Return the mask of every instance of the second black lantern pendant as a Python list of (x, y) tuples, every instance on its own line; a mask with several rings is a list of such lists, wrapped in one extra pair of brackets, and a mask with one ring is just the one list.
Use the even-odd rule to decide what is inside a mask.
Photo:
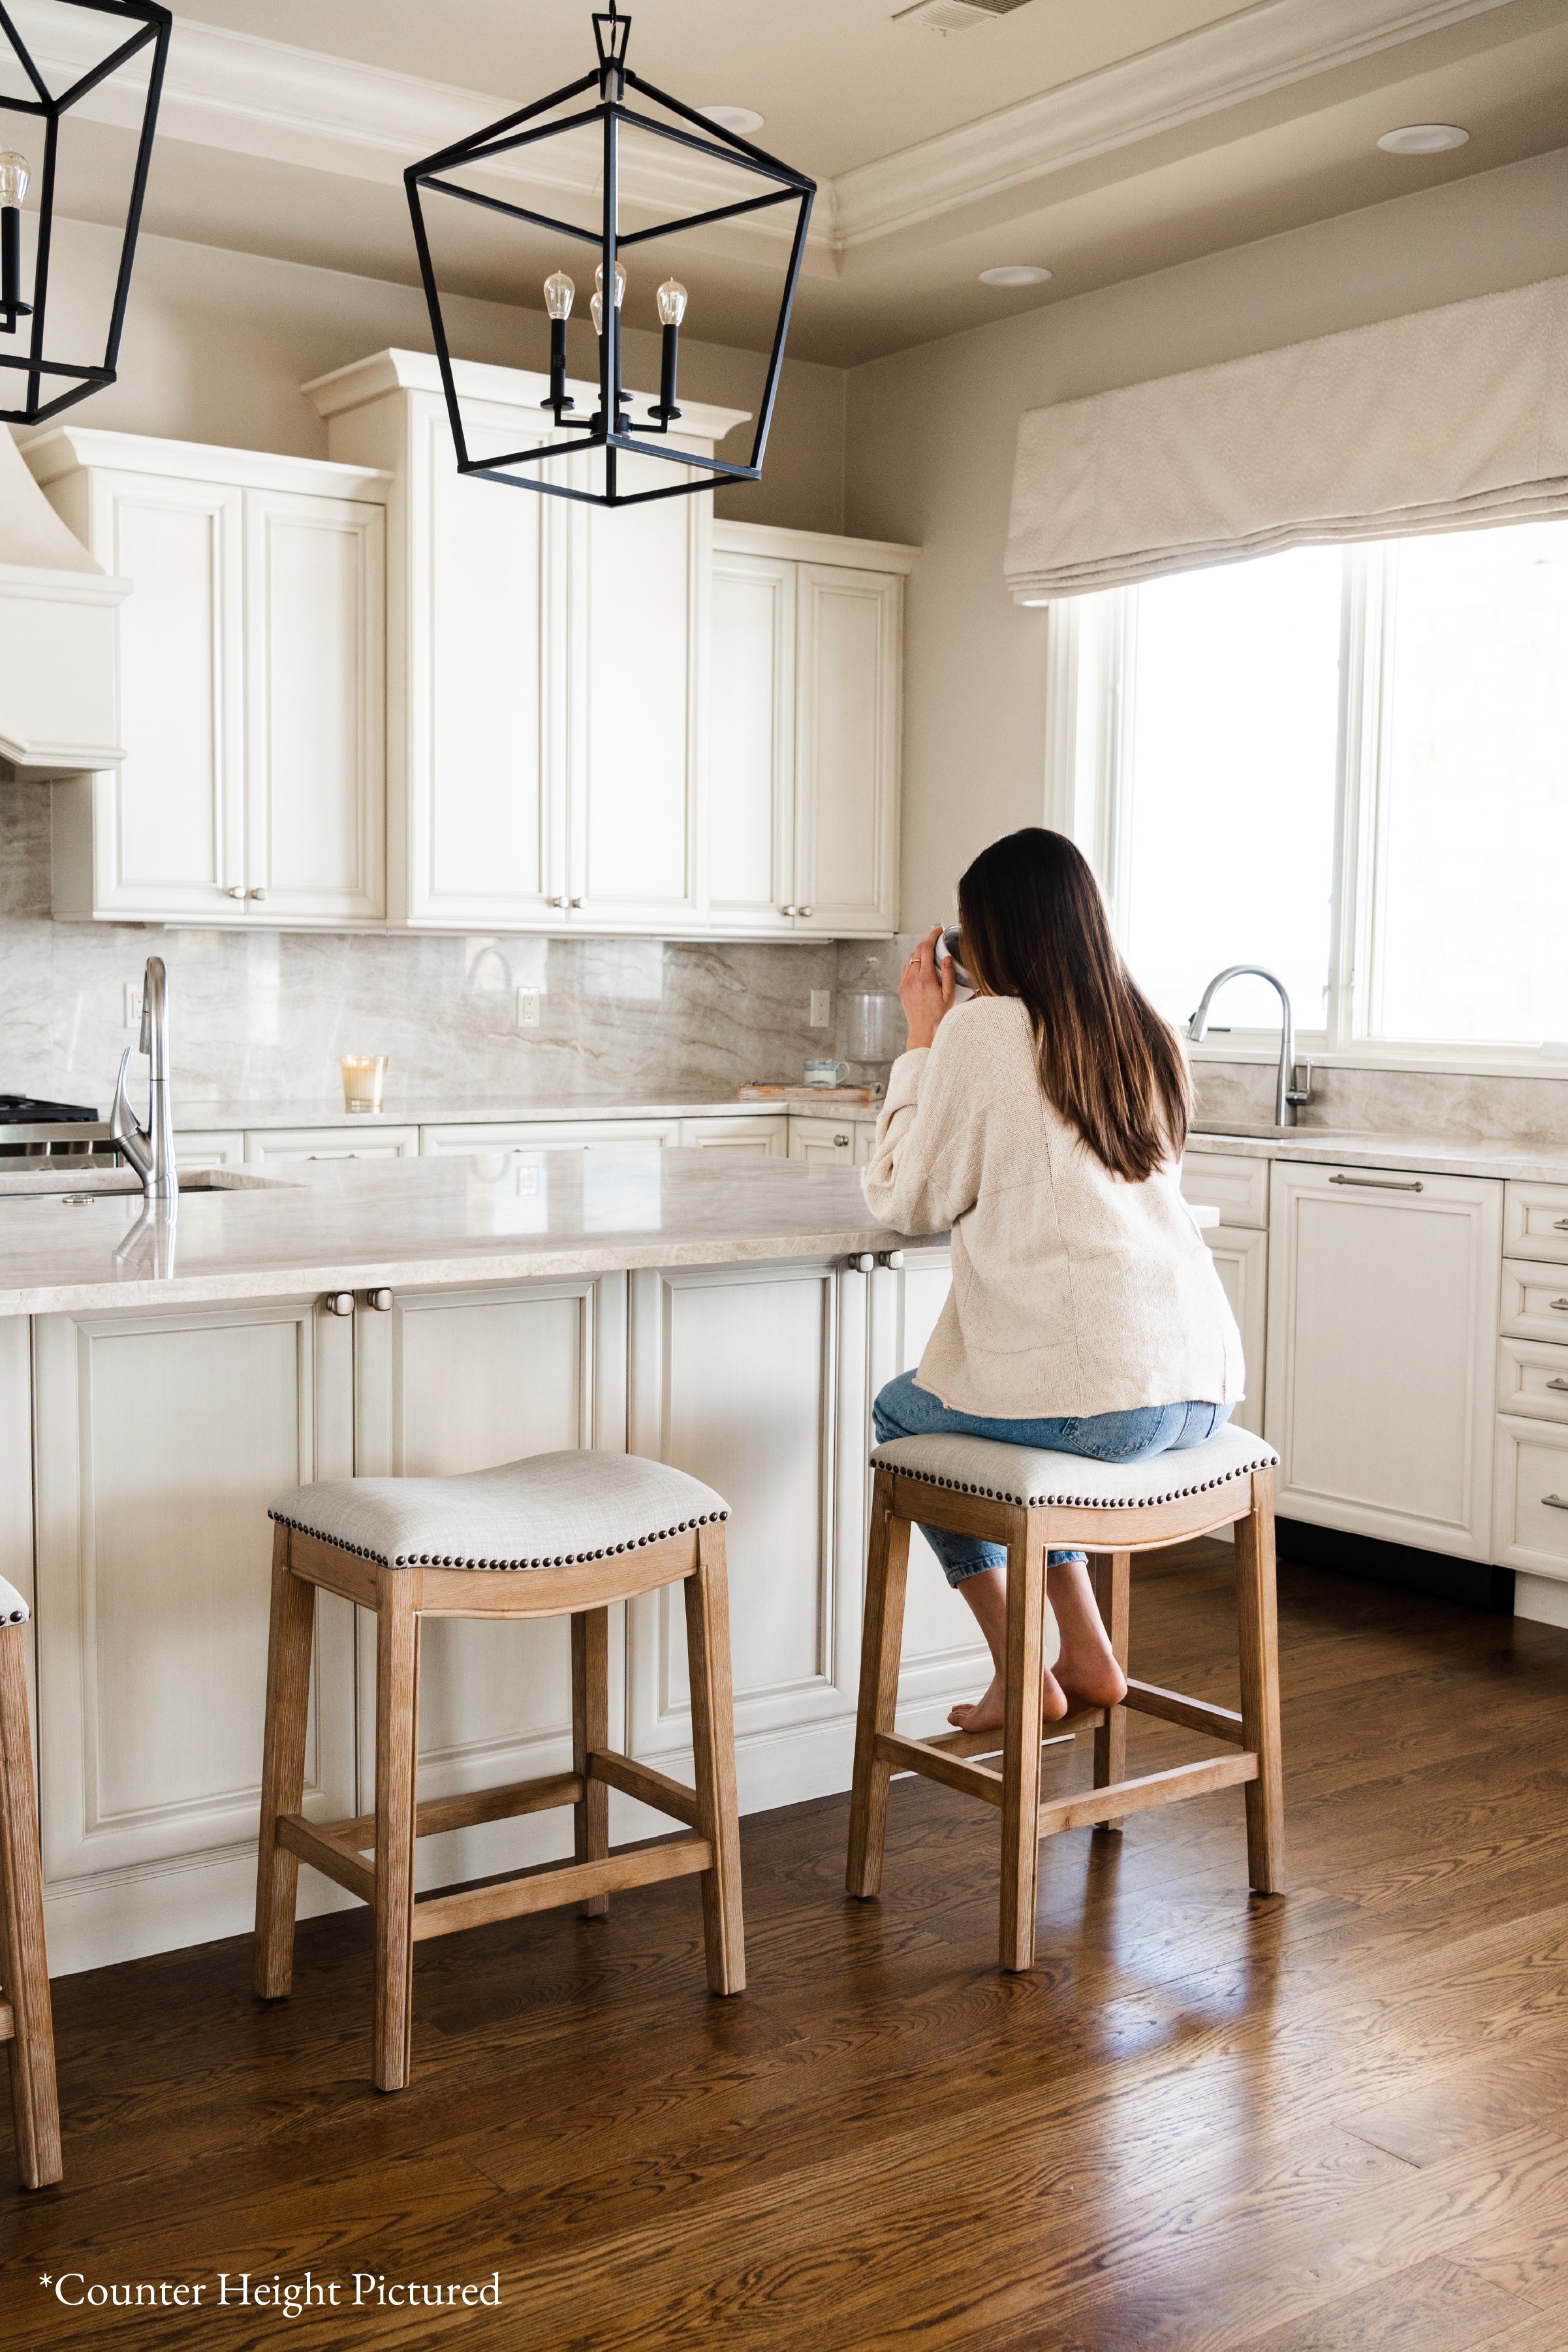
[[(579, 79), (413, 166), (404, 173), (414, 236), (460, 473), (601, 506), (632, 505), (759, 478), (816, 184), (638, 77), (625, 63), (632, 20), (613, 6), (591, 17), (598, 63)], [(425, 206), (435, 199), (455, 199), (525, 226), (596, 248), (595, 289), (589, 305), (598, 341), (600, 394), (590, 415), (567, 391), (567, 331), (577, 290), (573, 278), (558, 266), (542, 286), (550, 328), (549, 386), (543, 406), (553, 417), (555, 433), (538, 446), (477, 460), (471, 456), (463, 417), (458, 365), (453, 359), (431, 247)], [(742, 463), (670, 446), (666, 436), (682, 413), (677, 402), (680, 329), (690, 299), (685, 284), (672, 275), (659, 286), (652, 307), (662, 334), (659, 400), (645, 406), (623, 389), (622, 331), (629, 274), (622, 256), (649, 242), (786, 205), (795, 207), (791, 240), (749, 458)], [(698, 157), (727, 164), (764, 184), (763, 191), (621, 233), (622, 134), (626, 128), (664, 141)], [(484, 167), (553, 139), (576, 140), (598, 124), (602, 147), (601, 221), (591, 229), (455, 179), (465, 167)], [(667, 462), (680, 476), (665, 486), (623, 488), (619, 459), (631, 453)], [(559, 461), (585, 450), (603, 450), (601, 489), (559, 477)], [(674, 121), (627, 105), (627, 87)], [(597, 87), (597, 103), (556, 115)]]

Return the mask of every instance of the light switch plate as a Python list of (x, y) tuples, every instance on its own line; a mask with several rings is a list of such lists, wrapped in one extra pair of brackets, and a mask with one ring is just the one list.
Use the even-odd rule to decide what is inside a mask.
[(540, 990), (519, 987), (517, 996), (517, 1025), (519, 1031), (538, 1028), (540, 1024)]
[(831, 1014), (831, 992), (828, 990), (811, 990), (810, 1001), (810, 1025), (815, 1028), (825, 1028), (830, 1025)]
[(126, 982), (122, 984), (123, 1025), (126, 1030), (140, 1030), (142, 1013), (142, 983)]

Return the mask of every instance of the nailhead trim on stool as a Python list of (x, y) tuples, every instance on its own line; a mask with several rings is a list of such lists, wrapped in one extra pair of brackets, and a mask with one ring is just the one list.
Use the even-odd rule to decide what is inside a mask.
[[(716, 1491), (680, 1470), (637, 1456), (594, 1449), (565, 1449), (476, 1472), (438, 1477), (356, 1478), (305, 1486), (278, 1496), (268, 1510), (272, 1520), (388, 1568), (430, 1567), (508, 1572), (579, 1565), (639, 1549), (729, 1517), (728, 1505)], [(513, 1553), (519, 1536), (531, 1537), (536, 1549)]]
[(28, 1622), (30, 1612), (27, 1605), (19, 1592), (4, 1579), (0, 1577), (0, 1626), (20, 1624)]

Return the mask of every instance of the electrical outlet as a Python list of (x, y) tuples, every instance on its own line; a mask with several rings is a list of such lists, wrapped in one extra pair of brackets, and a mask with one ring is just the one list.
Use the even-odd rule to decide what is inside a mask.
[(122, 984), (123, 1025), (126, 1030), (140, 1030), (142, 1014), (142, 984), (134, 982), (126, 982)]
[(537, 1029), (540, 1024), (540, 990), (529, 988), (518, 988), (517, 995), (517, 1025), (518, 1030)]
[(811, 990), (810, 994), (810, 1025), (815, 1028), (825, 1028), (831, 1025), (831, 992), (828, 990)]
[(539, 1188), (538, 1181), (539, 1171), (537, 1166), (526, 1164), (518, 1167), (517, 1173), (516, 1192), (520, 1197), (533, 1197), (538, 1195)]

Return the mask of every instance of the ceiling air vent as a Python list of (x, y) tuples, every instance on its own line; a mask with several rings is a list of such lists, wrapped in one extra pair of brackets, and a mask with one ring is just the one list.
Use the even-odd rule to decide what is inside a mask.
[(1028, 4), (1028, 0), (916, 0), (916, 5), (895, 11), (894, 20), (944, 33), (961, 31), (975, 27)]

